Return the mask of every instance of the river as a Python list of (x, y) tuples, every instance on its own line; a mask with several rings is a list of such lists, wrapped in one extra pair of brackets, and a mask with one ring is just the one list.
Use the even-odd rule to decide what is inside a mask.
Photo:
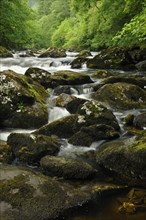
[[(55, 72), (61, 70), (71, 70), (70, 62), (74, 59), (77, 54), (72, 52), (67, 52), (67, 57), (63, 58), (38, 58), (37, 56), (33, 57), (22, 57), (22, 55), (25, 55), (25, 51), (15, 53), (13, 58), (1, 58), (1, 71), (10, 69), (20, 74), (24, 74), (26, 70), (30, 67), (36, 67), (44, 69), (48, 71), (53, 74)], [(71, 217), (66, 219), (73, 220), (122, 220), (124, 217), (118, 214), (114, 214), (113, 207), (113, 203), (115, 206), (115, 201), (112, 197), (110, 200), (106, 200), (102, 201), (100, 205), (96, 203), (87, 205), (84, 209), (79, 210)], [(66, 139), (62, 140), (62, 145), (59, 154), (68, 157), (75, 157), (75, 155), (84, 152), (97, 149), (101, 144), (105, 142), (105, 140), (97, 141), (99, 142), (92, 143), (90, 147), (76, 147), (68, 143)], [(52, 90), (52, 93), (48, 101), (49, 108), (48, 113), (49, 117), (48, 118), (48, 123), (56, 120), (57, 119), (61, 118), (70, 114), (65, 108), (58, 107), (54, 106), (52, 101), (55, 97)], [(89, 84), (84, 84), (86, 85), (76, 86), (71, 88), (72, 94), (75, 96), (87, 99), (91, 99), (92, 90), (92, 86)], [(123, 121), (121, 120), (124, 116), (128, 114), (130, 111), (122, 111), (118, 112), (113, 112), (118, 120), (121, 130), (121, 134), (120, 138), (122, 138), (125, 134)], [(0, 139), (5, 140), (6, 142), (8, 135), (12, 132), (32, 132), (32, 130), (16, 129), (7, 129), (3, 130), (0, 130)], [(80, 72), (84, 72), (90, 76), (95, 71), (87, 69), (86, 65), (83, 65), (81, 69), (73, 69), (73, 71)], [(125, 219), (127, 220), (136, 220), (140, 219), (143, 220), (146, 218), (142, 215), (143, 216), (138, 216), (134, 217), (130, 216)], [(134, 113), (136, 115), (143, 110), (133, 110), (129, 113)], [(95, 80), (93, 84), (97, 84), (101, 82), (101, 80)], [(97, 53), (92, 52), (92, 54), (94, 57)], [(124, 75), (124, 71), (119, 72)]]

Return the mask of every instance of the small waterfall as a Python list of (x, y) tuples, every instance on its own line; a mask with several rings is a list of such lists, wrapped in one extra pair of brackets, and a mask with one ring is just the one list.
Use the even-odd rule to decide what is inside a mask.
[(49, 110), (49, 120), (48, 121), (49, 123), (61, 118), (65, 117), (66, 116), (70, 115), (70, 114), (66, 109), (61, 107), (55, 107), (57, 106), (53, 107)]

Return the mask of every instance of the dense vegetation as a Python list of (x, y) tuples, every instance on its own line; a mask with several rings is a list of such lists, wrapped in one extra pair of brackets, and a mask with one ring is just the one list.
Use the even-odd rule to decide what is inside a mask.
[(51, 46), (69, 48), (84, 48), (95, 49), (103, 47), (118, 45), (119, 46), (144, 46), (146, 43), (146, 0), (28, 0), (30, 1), (22, 0), (1, 0), (0, 7), (0, 26), (1, 38), (0, 36), (1, 45), (11, 48), (28, 48), (35, 47), (39, 48)]

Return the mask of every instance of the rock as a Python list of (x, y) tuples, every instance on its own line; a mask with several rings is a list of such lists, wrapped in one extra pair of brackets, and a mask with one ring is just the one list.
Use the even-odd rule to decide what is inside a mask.
[(94, 73), (92, 75), (93, 78), (100, 78), (98, 79), (102, 78), (106, 78), (114, 75), (109, 71), (107, 70), (102, 69), (104, 70), (98, 70)]
[(135, 66), (133, 60), (130, 55), (128, 50), (123, 48), (108, 48), (101, 51), (101, 53), (97, 55), (92, 59), (89, 59), (87, 62), (87, 67), (90, 68), (107, 69), (117, 69), (128, 70), (135, 69)]
[(0, 140), (0, 163), (11, 163), (13, 159), (12, 151), (9, 145), (4, 141)]
[(125, 124), (128, 126), (132, 126), (133, 125), (134, 115), (129, 113), (124, 119)]
[(115, 109), (121, 109), (126, 110), (136, 108), (146, 108), (146, 93), (144, 90), (137, 86), (132, 84), (126, 83), (114, 83), (112, 84), (107, 84), (98, 89), (96, 93), (94, 93), (92, 97), (97, 100)]
[(114, 178), (123, 183), (125, 183), (129, 185), (136, 186), (146, 187), (146, 168), (145, 170), (146, 164), (146, 132), (143, 132), (141, 136), (135, 140), (133, 137), (129, 139), (127, 139), (120, 141), (116, 141), (104, 144), (99, 150), (97, 150), (96, 160), (98, 164), (108, 170)]
[(142, 129), (145, 128), (146, 128), (146, 112), (144, 112), (134, 117), (134, 121), (133, 122), (134, 126), (135, 126)]
[(58, 96), (55, 100), (56, 107), (57, 106), (62, 107), (66, 107), (68, 103), (69, 103), (73, 100), (77, 98), (76, 97), (63, 93), (62, 94)]
[(50, 174), (54, 176), (64, 177), (66, 179), (88, 179), (94, 176), (96, 172), (93, 168), (92, 166), (87, 163), (82, 161), (83, 160), (76, 160), (78, 159), (60, 157), (50, 156), (46, 156), (42, 158), (40, 162), (42, 168), (45, 174), (48, 173), (50, 176)]
[(80, 115), (76, 114), (72, 114), (72, 115), (67, 116), (63, 118), (59, 119), (48, 124), (43, 126), (34, 132), (34, 133), (38, 134), (49, 135), (56, 135), (61, 138), (67, 138), (74, 134), (75, 133), (81, 128), (84, 123), (85, 122), (80, 120)]
[(66, 51), (64, 49), (58, 48), (49, 48), (43, 52), (39, 55), (39, 58), (48, 57), (56, 58), (61, 57), (66, 57)]
[(72, 93), (71, 87), (69, 86), (59, 86), (55, 88), (53, 92), (54, 95), (59, 95), (63, 93), (71, 95)]
[(71, 114), (75, 114), (79, 112), (79, 110), (82, 106), (87, 100), (85, 99), (78, 98), (74, 98), (73, 100), (67, 103), (66, 108)]
[(93, 55), (91, 53), (89, 50), (83, 50), (78, 53), (80, 54), (77, 54), (77, 57), (85, 58)]
[(70, 64), (72, 69), (77, 69), (82, 68), (82, 65), (89, 60), (87, 59), (89, 58), (81, 57), (77, 57), (79, 58), (75, 58)]
[(81, 73), (74, 72), (69, 70), (64, 70), (62, 71), (58, 71), (54, 73), (54, 74), (50, 76), (51, 84), (50, 82), (50, 87), (55, 87), (61, 85), (78, 85), (82, 84), (91, 83), (93, 82), (89, 76), (85, 74)]
[(81, 146), (86, 146), (90, 147), (91, 144), (96, 141), (102, 140), (106, 140), (106, 139), (110, 140), (111, 139), (118, 138), (119, 136), (118, 132), (112, 127), (104, 124), (100, 124), (98, 125), (93, 125), (86, 127), (82, 127), (79, 132), (75, 133), (69, 140), (69, 144), (70, 143), (74, 145)]
[(1, 166), (0, 174), (1, 182), (0, 192), (1, 198), (1, 218), (5, 220), (31, 220), (33, 219), (38, 220), (42, 220), (46, 219), (48, 220), (52, 220), (59, 216), (70, 209), (79, 206), (81, 206), (89, 201), (92, 201), (96, 199), (100, 200), (101, 196), (105, 196), (126, 189), (126, 187), (113, 184), (95, 182), (93, 183), (88, 181), (88, 183), (83, 182), (79, 184), (73, 182), (70, 184), (64, 181), (60, 180), (56, 178), (51, 178), (34, 171), (16, 166)]
[(46, 99), (48, 98), (48, 94), (41, 85), (38, 84), (31, 79), (23, 75), (19, 74), (16, 73), (10, 70), (6, 71), (1, 72), (1, 85), (0, 108), (0, 126), (10, 127), (17, 128), (34, 128), (42, 126), (42, 125), (47, 123), (48, 119), (48, 111), (46, 105)]
[(50, 82), (50, 74), (52, 74), (47, 71), (39, 68), (31, 67), (27, 69), (25, 73), (25, 75), (30, 77), (34, 80), (36, 81), (40, 84), (45, 87), (45, 89), (49, 88)]
[(9, 51), (4, 47), (0, 46), (0, 57), (5, 58), (9, 57), (13, 57), (12, 53)]
[(12, 151), (15, 156), (15, 158), (19, 159), (20, 162), (31, 164), (39, 162), (42, 157), (46, 155), (56, 155), (58, 152), (60, 148), (60, 144), (57, 138), (43, 135), (39, 135), (24, 133), (11, 133), (8, 137), (7, 143), (8, 143), (11, 148)]
[(97, 124), (105, 124), (111, 126), (117, 130), (119, 130), (120, 129), (116, 118), (112, 111), (108, 109), (102, 105), (98, 102), (94, 100), (91, 100), (84, 102), (80, 109), (79, 108), (77, 113), (80, 114), (85, 122), (86, 126)]
[(142, 61), (136, 64), (136, 68), (141, 71), (146, 71), (146, 60), (145, 60), (143, 61)]

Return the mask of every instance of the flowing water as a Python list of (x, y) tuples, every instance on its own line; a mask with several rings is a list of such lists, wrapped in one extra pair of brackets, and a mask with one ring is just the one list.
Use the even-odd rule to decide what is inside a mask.
[[(70, 62), (74, 59), (77, 53), (67, 52), (67, 57), (63, 58), (48, 58), (28, 57), (23, 57), (19, 56), (26, 53), (25, 52), (16, 52), (13, 58), (2, 58), (0, 66), (1, 71), (10, 69), (20, 74), (24, 74), (26, 70), (30, 67), (36, 67), (44, 69), (52, 73), (61, 70), (71, 70)], [(72, 215), (73, 216), (65, 220), (124, 220), (122, 219), (129, 220), (142, 220), (146, 219), (145, 214), (141, 213), (141, 215), (133, 216), (124, 216), (117, 213), (113, 209), (118, 206), (115, 202), (115, 198), (111, 198), (109, 199), (105, 199), (99, 203), (89, 204), (85, 206)], [(81, 146), (76, 147), (70, 144), (65, 140), (66, 139), (62, 140), (62, 145), (59, 154), (68, 157), (76, 157), (76, 155), (90, 150), (94, 150), (98, 148), (102, 144), (106, 141), (104, 140), (92, 143), (90, 147), (79, 147)], [(48, 111), (48, 123), (49, 123), (70, 114), (65, 108), (58, 107), (54, 106), (53, 100), (55, 97), (52, 90), (52, 94), (48, 101), (49, 110)], [(87, 84), (88, 85), (75, 86), (71, 88), (72, 95), (78, 97), (87, 99), (91, 99), (91, 95), (93, 91), (93, 84)], [(0, 130), (0, 139), (5, 140), (6, 142), (8, 135), (12, 132), (32, 132), (32, 130), (20, 129), (6, 129), (4, 130)], [(124, 135), (124, 124), (122, 118), (127, 115), (129, 111), (123, 111), (121, 112), (114, 112), (115, 115), (119, 123), (121, 130), (121, 136)], [(90, 75), (93, 71), (87, 69), (86, 65), (83, 65), (81, 69), (73, 69), (73, 71), (80, 72), (84, 72)], [(132, 110), (130, 113), (138, 114), (142, 110)], [(97, 80), (93, 83), (97, 84), (101, 82), (101, 80)], [(98, 53), (93, 53), (93, 56), (97, 54)], [(123, 74), (125, 73), (121, 72)]]

